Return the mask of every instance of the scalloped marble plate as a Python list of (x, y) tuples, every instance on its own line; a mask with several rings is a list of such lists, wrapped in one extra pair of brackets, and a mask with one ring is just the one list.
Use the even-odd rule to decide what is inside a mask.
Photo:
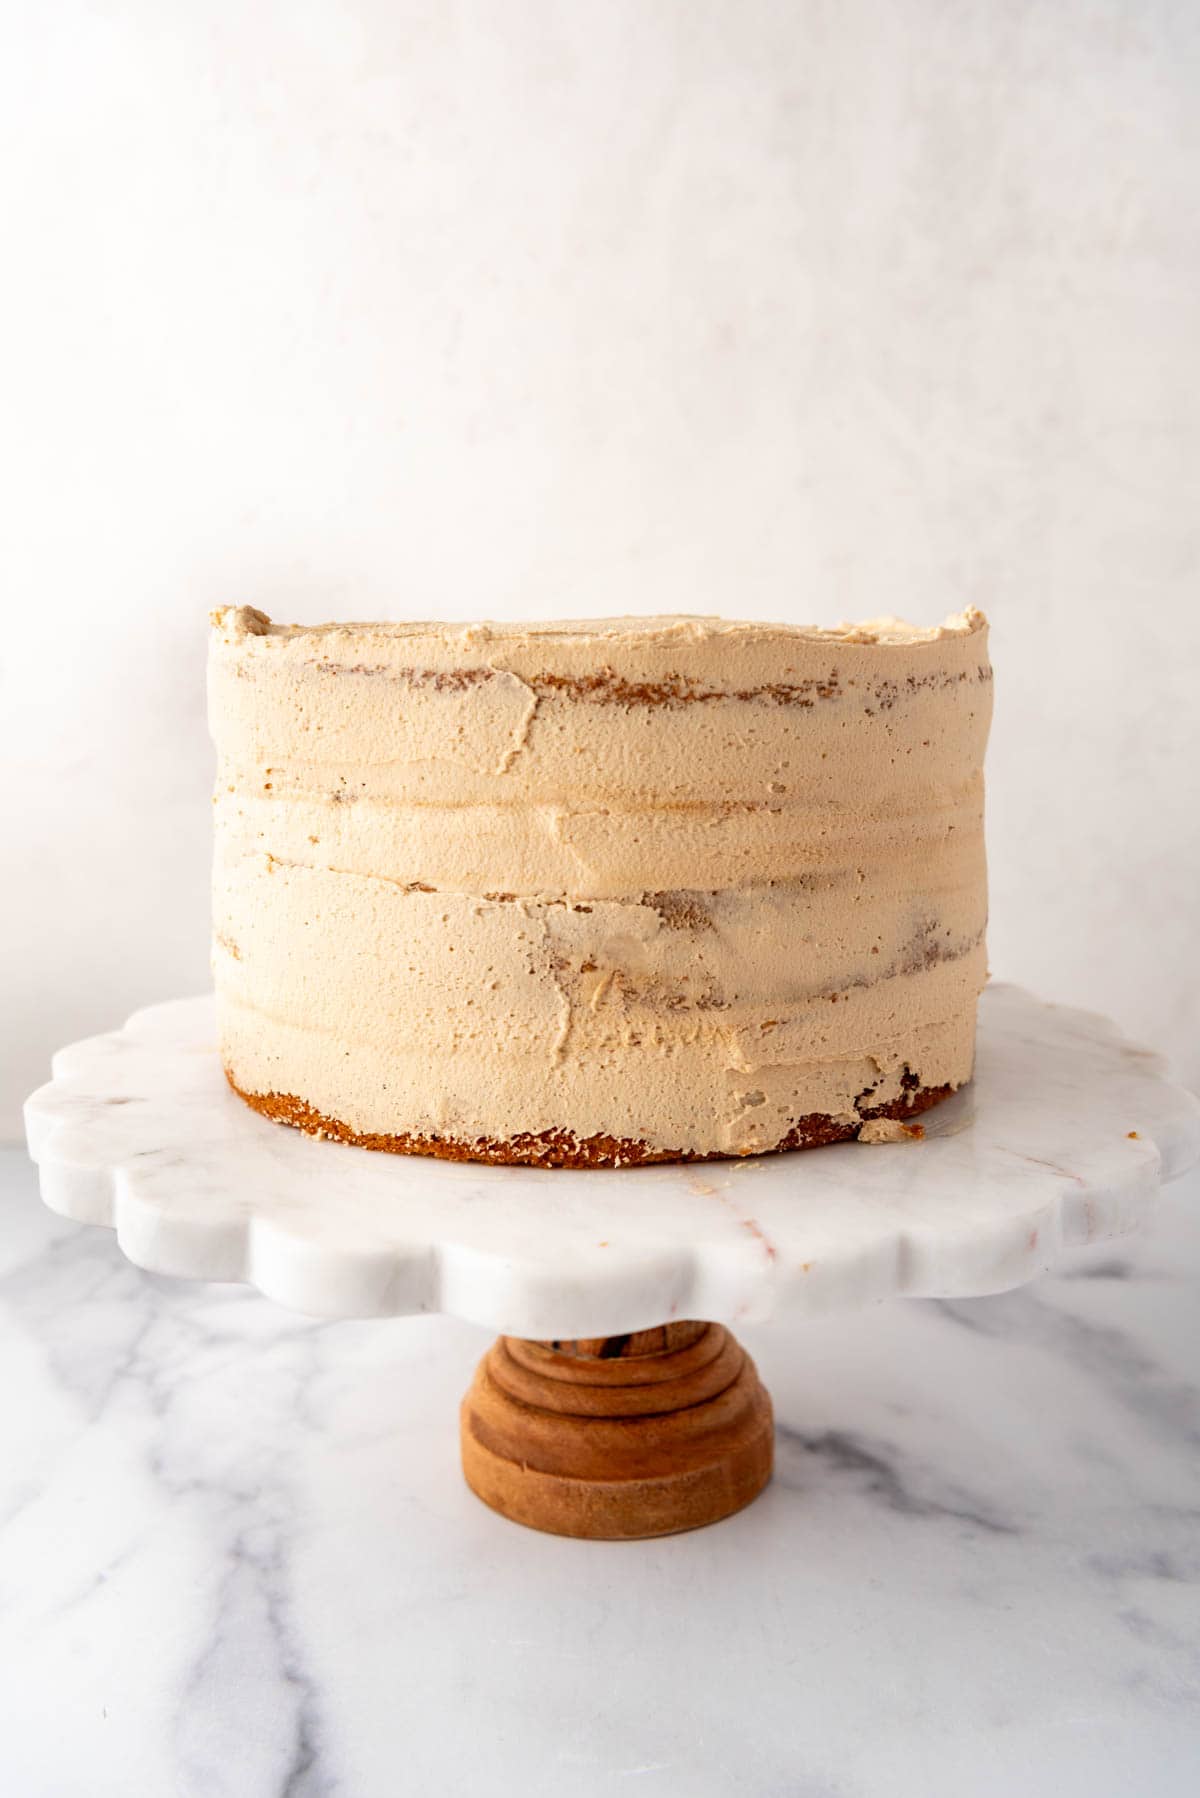
[(854, 1143), (744, 1161), (583, 1172), (464, 1165), (379, 1154), (310, 1138), (256, 1116), (228, 1090), (219, 1064), (211, 999), (181, 1000), (137, 1012), (121, 1030), (64, 1048), (53, 1060), (53, 1079), (26, 1102), (26, 1128), (46, 1204), (65, 1217), (115, 1228), (122, 1251), (138, 1266), (162, 1274), (251, 1283), (277, 1302), (318, 1316), (365, 1317), (439, 1310), (514, 1335), (539, 1338), (612, 1334), (687, 1316), (734, 1324), (787, 1312), (818, 1313), (895, 1296), (958, 1296), (1005, 1290), (1051, 1267), (1062, 1249), (1125, 1233), (1141, 1224), (1159, 1186), (1200, 1157), (1200, 1101), (1167, 1079), (1163, 1063), (1098, 1016), (1049, 1004), (1016, 987), (992, 985), (982, 997), (975, 1083), (926, 1115), (924, 1141), (874, 1147)]

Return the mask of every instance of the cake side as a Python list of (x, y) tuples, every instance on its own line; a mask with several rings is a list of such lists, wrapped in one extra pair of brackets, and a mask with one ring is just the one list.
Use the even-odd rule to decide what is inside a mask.
[(218, 750), (213, 957), (229, 1078), (262, 1109), (292, 1107), (292, 1121), (380, 1146), (483, 1145), (499, 1158), (546, 1159), (537, 1142), (612, 1143), (617, 1159), (757, 1153), (824, 1130), (852, 1135), (871, 1107), (909, 1109), (914, 1091), (948, 1091), (970, 1077), (976, 998), (986, 976), (981, 764), (991, 706), (985, 623), (976, 613), (931, 632), (894, 623), (824, 633), (696, 619), (608, 621), (571, 627), (273, 627), (256, 612), (217, 614), (210, 663), (210, 714)]

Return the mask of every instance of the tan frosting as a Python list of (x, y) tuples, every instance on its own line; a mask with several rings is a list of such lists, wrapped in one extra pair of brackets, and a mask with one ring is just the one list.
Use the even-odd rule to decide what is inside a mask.
[(976, 997), (986, 977), (982, 762), (992, 703), (984, 618), (974, 611), (925, 631), (891, 619), (829, 631), (686, 617), (547, 624), (276, 626), (255, 610), (230, 608), (213, 615), (209, 713), (217, 747), (214, 957), (226, 1067), (246, 1092), (292, 1094), (357, 1131), (500, 1140), (545, 1129), (636, 1140), (658, 1151), (746, 1153), (771, 1146), (808, 1113), (855, 1121), (857, 1100), (878, 1106), (899, 1096), (907, 1069), (925, 1086), (958, 1085), (971, 1075)]

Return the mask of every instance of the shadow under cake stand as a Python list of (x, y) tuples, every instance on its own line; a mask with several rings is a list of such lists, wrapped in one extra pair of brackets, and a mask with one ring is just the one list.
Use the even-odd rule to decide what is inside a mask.
[(923, 1116), (924, 1139), (884, 1145), (847, 1144), (737, 1161), (578, 1171), (460, 1164), (374, 1153), (311, 1138), (262, 1119), (232, 1094), (222, 1075), (211, 999), (180, 1000), (136, 1013), (122, 1029), (60, 1050), (49, 1082), (26, 1102), (26, 1128), (45, 1203), (69, 1219), (112, 1227), (132, 1262), (158, 1274), (250, 1283), (284, 1306), (331, 1319), (441, 1311), (503, 1332), (478, 1369), (460, 1415), (464, 1473), (474, 1492), (502, 1514), (536, 1528), (579, 1537), (640, 1538), (708, 1524), (750, 1503), (770, 1478), (773, 1444), (771, 1402), (729, 1326), (789, 1313), (816, 1315), (897, 1296), (972, 1296), (1012, 1288), (1051, 1268), (1062, 1250), (1132, 1231), (1144, 1220), (1159, 1186), (1200, 1157), (1200, 1103), (1168, 1080), (1159, 1057), (1126, 1041), (1105, 1018), (1048, 1004), (1015, 987), (991, 986), (982, 997), (974, 1084)]

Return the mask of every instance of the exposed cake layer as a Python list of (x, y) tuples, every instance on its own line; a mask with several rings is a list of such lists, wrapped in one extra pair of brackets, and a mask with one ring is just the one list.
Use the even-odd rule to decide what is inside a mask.
[[(619, 1168), (668, 1161), (699, 1161), (725, 1158), (723, 1152), (685, 1154), (652, 1149), (640, 1141), (597, 1136), (582, 1139), (561, 1130), (495, 1140), (477, 1137), (464, 1142), (451, 1137), (355, 1131), (336, 1119), (329, 1118), (290, 1094), (245, 1092), (231, 1081), (232, 1088), (250, 1107), (272, 1120), (320, 1137), (383, 1152), (429, 1156), (450, 1161), (480, 1161), (497, 1165), (521, 1165), (551, 1168)], [(876, 1108), (864, 1102), (852, 1122), (818, 1114), (798, 1119), (784, 1138), (772, 1146), (772, 1152), (824, 1147), (856, 1137), (864, 1141), (902, 1141), (923, 1136), (923, 1126), (912, 1121), (949, 1094), (950, 1089), (908, 1086), (902, 1098)]]
[(924, 633), (891, 623), (832, 633), (679, 618), (536, 627), (363, 626), (281, 629), (245, 609), (216, 615), (209, 702), (218, 755), (214, 954), (227, 1068), (244, 1093), (287, 1095), (355, 1135), (495, 1143), (553, 1133), (642, 1144), (650, 1154), (745, 1153), (774, 1146), (813, 1113), (853, 1128), (867, 1104), (893, 1105), (914, 1087), (954, 1087), (970, 1076), (976, 998), (985, 977), (981, 766), (991, 704), (985, 626), (977, 613)]

